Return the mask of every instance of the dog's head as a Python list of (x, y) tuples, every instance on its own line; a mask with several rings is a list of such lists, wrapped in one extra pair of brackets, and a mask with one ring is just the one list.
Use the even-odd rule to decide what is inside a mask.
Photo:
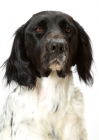
[(7, 61), (6, 62), (6, 71), (5, 75), (7, 79), (7, 83), (10, 84), (11, 80), (16, 82), (20, 85), (27, 86), (31, 88), (36, 85), (36, 77), (42, 77), (46, 76), (47, 78), (51, 72), (52, 71), (56, 71), (58, 76), (63, 78), (67, 75), (69, 74), (71, 66), (77, 65), (77, 71), (79, 76), (86, 84), (91, 83), (93, 79), (92, 78), (90, 70), (91, 68), (92, 60), (93, 62), (90, 40), (87, 34), (84, 30), (73, 18), (68, 15), (61, 12), (49, 11), (45, 11), (36, 14), (32, 17), (23, 25), (16, 31), (11, 54)]

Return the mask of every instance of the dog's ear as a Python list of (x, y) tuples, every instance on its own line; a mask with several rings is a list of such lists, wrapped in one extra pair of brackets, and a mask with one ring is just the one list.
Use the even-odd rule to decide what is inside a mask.
[(26, 25), (25, 23), (23, 26), (22, 26), (16, 31), (14, 40), (11, 53), (10, 57), (9, 57), (5, 63), (6, 67), (6, 69), (5, 76), (7, 80), (7, 84), (9, 84), (13, 81), (14, 81), (20, 85), (26, 86), (30, 88), (34, 87), (36, 84), (36, 76), (35, 71), (33, 67), (33, 63), (32, 65), (30, 61), (29, 61), (27, 57), (26, 52), (24, 45), (24, 32)]
[(93, 83), (93, 79), (91, 71), (91, 67), (93, 60), (92, 53), (92, 49), (90, 39), (88, 35), (80, 25), (75, 20), (75, 24), (78, 30), (78, 48), (76, 62), (77, 69), (80, 80), (81, 79), (88, 85), (92, 85)]

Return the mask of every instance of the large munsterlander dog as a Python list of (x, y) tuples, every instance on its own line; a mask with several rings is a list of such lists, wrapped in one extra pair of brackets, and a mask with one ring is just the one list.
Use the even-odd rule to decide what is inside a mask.
[(13, 45), (11, 55), (5, 63), (6, 67), (6, 71), (5, 76), (7, 80), (7, 84), (14, 82), (18, 85), (8, 97), (4, 106), (2, 114), (0, 118), (0, 140), (87, 140), (86, 128), (85, 127), (83, 115), (84, 111), (83, 100), (83, 96), (81, 92), (74, 86), (73, 81), (73, 76), (71, 71), (71, 67), (75, 65), (79, 76), (80, 80), (82, 80), (87, 84), (92, 84), (93, 79), (90, 71), (93, 58), (92, 57), (92, 52), (90, 43), (90, 39), (84, 30), (73, 18), (68, 15), (61, 12), (50, 11), (46, 11), (35, 14), (23, 25), (16, 31)]

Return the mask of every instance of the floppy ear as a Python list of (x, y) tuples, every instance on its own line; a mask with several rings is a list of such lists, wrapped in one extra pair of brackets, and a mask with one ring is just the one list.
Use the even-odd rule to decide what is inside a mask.
[(9, 84), (13, 81), (17, 82), (20, 85), (26, 86), (30, 88), (34, 87), (36, 84), (36, 76), (35, 71), (33, 67), (33, 64), (31, 64), (27, 57), (26, 52), (24, 45), (24, 34), (25, 26), (27, 25), (24, 25), (22, 26), (16, 31), (14, 40), (11, 53), (10, 57), (9, 57), (5, 63), (6, 67), (5, 77), (7, 78), (7, 84)]
[(78, 29), (78, 48), (76, 62), (78, 74), (80, 79), (82, 79), (86, 84), (91, 85), (93, 84), (93, 79), (91, 73), (91, 65), (93, 61), (92, 52), (92, 50), (89, 36), (87, 34), (81, 26), (75, 21), (76, 26)]

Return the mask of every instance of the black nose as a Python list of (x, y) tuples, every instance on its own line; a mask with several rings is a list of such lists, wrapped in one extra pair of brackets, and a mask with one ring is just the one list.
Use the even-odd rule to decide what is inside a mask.
[(54, 53), (63, 53), (65, 50), (66, 42), (62, 39), (52, 39), (49, 44), (48, 47), (49, 52)]

